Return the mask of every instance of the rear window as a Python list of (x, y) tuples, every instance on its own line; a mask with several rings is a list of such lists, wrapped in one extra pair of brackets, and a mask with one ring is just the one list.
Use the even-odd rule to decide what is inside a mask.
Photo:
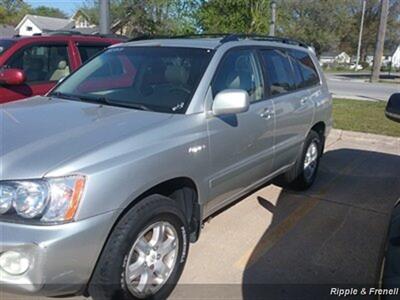
[(302, 76), (303, 77), (303, 81), (301, 85), (299, 86), (300, 88), (309, 87), (319, 84), (320, 80), (318, 74), (318, 73), (312, 60), (308, 54), (307, 52), (296, 50), (289, 50), (290, 57), (291, 56), (294, 60), (294, 66), (295, 68), (299, 68)]
[(108, 45), (78, 45), (78, 48), (80, 55), (82, 63), (84, 63), (91, 58), (101, 51), (108, 47)]
[(14, 44), (16, 42), (9, 40), (0, 40), (0, 55), (2, 54)]

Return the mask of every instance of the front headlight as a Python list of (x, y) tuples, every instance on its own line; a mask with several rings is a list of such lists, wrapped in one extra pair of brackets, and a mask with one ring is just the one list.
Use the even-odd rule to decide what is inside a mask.
[(43, 222), (64, 222), (73, 220), (79, 204), (85, 185), (85, 176), (69, 176), (67, 177), (46, 179), (0, 182), (0, 214), (16, 214), (21, 217), (27, 219), (39, 219)]
[(13, 206), (17, 214), (25, 218), (29, 219), (34, 218), (43, 213), (49, 199), (48, 185), (47, 182), (40, 180), (34, 181), (19, 182), (15, 185), (16, 189), (16, 196), (13, 202)]

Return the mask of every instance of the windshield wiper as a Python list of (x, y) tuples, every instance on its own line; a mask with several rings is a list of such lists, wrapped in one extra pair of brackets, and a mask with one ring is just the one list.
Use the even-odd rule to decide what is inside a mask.
[(64, 99), (81, 100), (80, 99), (77, 95), (63, 93), (61, 92), (53, 92), (48, 96), (51, 96), (52, 98), (52, 96)]
[(151, 109), (147, 106), (143, 104), (135, 103), (124, 103), (118, 102), (103, 96), (95, 97), (91, 96), (79, 95), (67, 94), (59, 92), (55, 92), (50, 94), (50, 96), (53, 96), (61, 98), (74, 100), (78, 100), (86, 102), (96, 103), (105, 105), (116, 106), (135, 109), (146, 111), (154, 111)]
[(153, 111), (149, 107), (143, 104), (137, 103), (131, 103), (119, 102), (109, 98), (102, 96), (96, 97), (84, 96), (80, 96), (81, 99), (87, 101), (91, 101), (100, 103), (106, 105), (123, 107), (125, 108), (129, 108), (146, 111)]

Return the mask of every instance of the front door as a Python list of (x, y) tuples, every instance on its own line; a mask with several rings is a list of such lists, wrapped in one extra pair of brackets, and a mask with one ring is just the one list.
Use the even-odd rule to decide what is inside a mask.
[(37, 95), (44, 95), (62, 78), (70, 74), (70, 62), (68, 54), (67, 45), (48, 45), (38, 44), (28, 46), (18, 51), (6, 62), (5, 67), (8, 68), (14, 68), (23, 70), (26, 74), (27, 80), (24, 84), (12, 86), (0, 86), (0, 103), (3, 103), (21, 99)]
[(249, 49), (230, 50), (225, 56), (219, 66), (211, 87), (214, 98), (217, 93), (226, 89), (243, 89), (249, 93), (251, 105), (248, 111), (240, 114), (212, 117), (208, 118), (208, 126), (210, 141), (210, 159), (211, 177), (209, 181), (210, 189), (210, 201), (207, 206), (206, 211), (213, 211), (225, 205), (246, 188), (265, 177), (271, 172), (273, 163), (273, 141), (274, 121), (273, 102), (266, 99), (264, 82), (259, 62), (253, 50)]

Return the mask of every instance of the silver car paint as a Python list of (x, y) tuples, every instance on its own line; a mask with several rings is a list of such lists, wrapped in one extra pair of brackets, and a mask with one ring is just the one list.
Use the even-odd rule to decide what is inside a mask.
[[(87, 176), (85, 191), (77, 213), (75, 223), (40, 229), (29, 225), (0, 222), (0, 232), (18, 232), (11, 241), (11, 245), (37, 244), (46, 239), (49, 230), (71, 232), (71, 245), (80, 245), (81, 237), (72, 231), (100, 216), (107, 216), (100, 233), (93, 242), (93, 251), (85, 248), (83, 260), (62, 243), (62, 234), (58, 241), (65, 247), (46, 248), (49, 255), (43, 263), (37, 266), (41, 271), (56, 275), (60, 281), (82, 283), (89, 279), (99, 252), (120, 213), (140, 195), (159, 183), (178, 177), (190, 178), (196, 185), (203, 218), (266, 181), (288, 169), (294, 162), (311, 127), (321, 121), (326, 124), (328, 133), (331, 126), (331, 98), (321, 71), (321, 86), (265, 100), (250, 105), (249, 111), (232, 117), (217, 117), (212, 115), (212, 100), (210, 85), (213, 76), (223, 55), (232, 48), (247, 46), (283, 46), (278, 43), (242, 41), (225, 43), (218, 47), (196, 91), (185, 115), (177, 115), (139, 111), (122, 108), (43, 97), (2, 105), (0, 112), (0, 172), (0, 180), (11, 180), (83, 174)], [(125, 46), (146, 45), (173, 46), (194, 46), (213, 49), (219, 44), (214, 40), (198, 42), (174, 40), (129, 43)], [(59, 264), (54, 253), (57, 249), (57, 254), (75, 262), (70, 268), (78, 268), (68, 273)], [(23, 275), (41, 286), (49, 279), (45, 276), (34, 277), (30, 273)], [(1, 237), (1, 245), (10, 245), (9, 235)], [(76, 287), (65, 288), (59, 293), (77, 292)], [(95, 232), (97, 227), (93, 224), (86, 232)], [(284, 45), (284, 47), (308, 51), (299, 47)], [(46, 289), (36, 288), (35, 292), (46, 293)]]

